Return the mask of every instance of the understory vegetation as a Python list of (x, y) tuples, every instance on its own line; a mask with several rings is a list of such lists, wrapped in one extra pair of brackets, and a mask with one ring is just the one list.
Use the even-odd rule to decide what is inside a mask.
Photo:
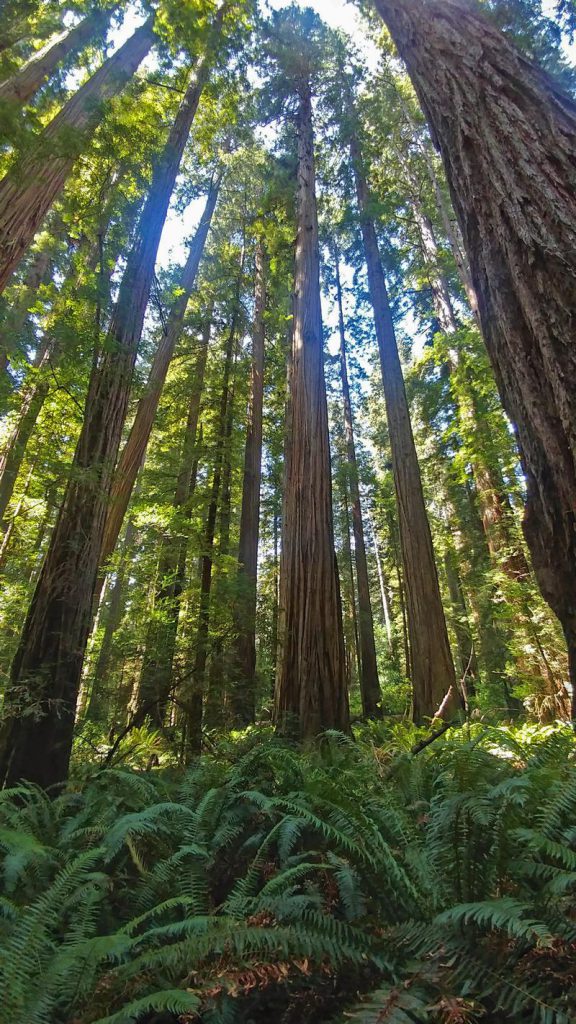
[(109, 768), (83, 762), (65, 792), (55, 798), (28, 784), (1, 792), (0, 841), (2, 847), (1, 960), (2, 1019), (15, 1024), (127, 1024), (132, 1021), (220, 1024), (243, 1022), (394, 1024), (488, 1022), (567, 1024), (576, 1014), (576, 825), (576, 744), (569, 726), (456, 726), (421, 748), (429, 733), (404, 724), (360, 726), (354, 739), (328, 732), (309, 753), (284, 744), (260, 727), (215, 740), (214, 749), (184, 772), (174, 766), (161, 734), (143, 730), (126, 738)]

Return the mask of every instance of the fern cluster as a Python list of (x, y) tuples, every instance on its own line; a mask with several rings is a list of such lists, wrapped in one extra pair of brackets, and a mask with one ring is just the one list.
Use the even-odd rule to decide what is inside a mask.
[(186, 773), (109, 768), (53, 800), (30, 786), (0, 793), (0, 838), (4, 890), (0, 905), (0, 1019), (11, 1024), (127, 1024), (132, 1021), (220, 1024), (277, 1021), (287, 1024), (338, 1021), (456, 1024), (474, 1020), (566, 1024), (576, 1016), (576, 777), (574, 740), (569, 729), (545, 729), (526, 736), (502, 729), (453, 732), (414, 757), (401, 733), (381, 735), (377, 725), (356, 744), (337, 734), (326, 735), (316, 751), (302, 752), (255, 733), (237, 756), (231, 743)]

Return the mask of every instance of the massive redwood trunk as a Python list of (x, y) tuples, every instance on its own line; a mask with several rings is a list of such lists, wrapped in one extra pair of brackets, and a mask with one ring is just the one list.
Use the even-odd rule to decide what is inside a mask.
[(328, 419), (323, 364), (323, 339), (319, 279), (319, 256), (310, 86), (306, 83), (300, 86), (298, 121), (297, 215), (298, 223), (295, 263), (294, 326), (290, 408), (291, 442), (287, 450), (281, 577), (282, 635), (275, 704), (275, 719), (280, 730), (306, 738), (330, 728), (348, 731), (349, 725), (345, 655), (338, 576), (334, 548)]
[(348, 458), (347, 475), (351, 501), (357, 585), (361, 673), (360, 685), (363, 713), (369, 717), (382, 717), (381, 696), (378, 674), (368, 571), (357, 466), (353, 418), (348, 377), (346, 343), (338, 253), (335, 253), (335, 269), (340, 341), (340, 363), (344, 410), (344, 424)]
[(4, 288), (12, 272), (16, 268), (40, 227), (47, 213), (62, 190), (75, 161), (75, 155), (58, 155), (62, 137), (66, 137), (68, 152), (70, 148), (70, 132), (82, 141), (86, 129), (94, 128), (102, 116), (102, 102), (120, 93), (152, 46), (155, 39), (152, 17), (111, 57), (98, 70), (65, 105), (43, 132), (36, 147), (19, 161), (0, 183), (0, 292)]
[(78, 51), (95, 36), (103, 33), (110, 19), (112, 10), (94, 10), (70, 30), (35, 54), (9, 78), (0, 84), (0, 101), (8, 101), (17, 106), (24, 106), (51, 76), (59, 65), (70, 55)]
[(441, 154), (469, 259), (483, 333), (506, 410), (517, 428), (528, 491), (524, 528), (540, 587), (562, 624), (568, 645), (576, 713), (576, 354), (573, 323), (576, 294), (576, 105), (539, 69), (529, 61), (475, 10), (454, 0), (375, 0), (407, 67)]
[(445, 718), (454, 713), (457, 705), (456, 681), (441, 596), (430, 528), (426, 512), (419, 468), (393, 322), (374, 224), (370, 214), (370, 198), (357, 141), (353, 135), (350, 146), (352, 163), (354, 171), (371, 300), (379, 351), (390, 441), (406, 595), (407, 622), (410, 642), (414, 718), (417, 722), (442, 714)]
[[(158, 246), (174, 184), (208, 69), (206, 56), (190, 83), (160, 159), (156, 163), (150, 191), (141, 216), (135, 244), (129, 256), (99, 365), (94, 366), (87, 397), (85, 416), (65, 497), (28, 613), (13, 666), (6, 704), (6, 718), (0, 740), (0, 775), (12, 782), (22, 777), (46, 786), (62, 782), (67, 775), (80, 677), (91, 620), (91, 611), (113, 471), (127, 410), (132, 375), (152, 281)], [(22, 703), (36, 712), (21, 716)]]
[(139, 469), (145, 454), (163, 388), (176, 345), (181, 335), (188, 302), (193, 289), (218, 196), (220, 183), (219, 179), (213, 182), (208, 194), (204, 211), (190, 246), (187, 260), (180, 278), (177, 297), (170, 313), (165, 330), (155, 353), (145, 392), (139, 402), (130, 433), (119, 459), (113, 482), (101, 553), (101, 564), (105, 563), (114, 550), (122, 525)]
[(242, 726), (254, 721), (255, 709), (257, 573), (259, 533), (262, 444), (263, 383), (265, 340), (266, 274), (266, 258), (263, 244), (260, 239), (256, 249), (255, 309), (252, 336), (251, 390), (245, 450), (239, 545), (238, 602), (235, 617), (238, 634), (235, 643), (231, 699), (232, 710), (237, 723)]

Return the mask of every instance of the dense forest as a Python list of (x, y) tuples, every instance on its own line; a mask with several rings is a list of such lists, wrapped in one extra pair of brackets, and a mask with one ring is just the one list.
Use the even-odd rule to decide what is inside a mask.
[(0, 1022), (10, 1024), (571, 1024), (576, 1015), (576, 92), (574, 0), (368, 0), (309, 6), (232, 0), (0, 0)]

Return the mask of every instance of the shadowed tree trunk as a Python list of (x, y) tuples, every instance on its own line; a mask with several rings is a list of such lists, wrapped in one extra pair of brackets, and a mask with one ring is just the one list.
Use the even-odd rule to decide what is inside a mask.
[(12, 353), (16, 350), (29, 316), (29, 311), (36, 301), (39, 287), (50, 279), (52, 270), (52, 252), (49, 246), (40, 250), (33, 258), (24, 278), (19, 293), (14, 301), (8, 304), (5, 296), (1, 303), (7, 303), (0, 324), (0, 414), (5, 413), (8, 403), (8, 399), (13, 383), (7, 371)]
[(184, 518), (176, 536), (166, 534), (161, 543), (158, 573), (158, 588), (155, 598), (154, 613), (149, 625), (138, 693), (137, 716), (143, 721), (148, 714), (156, 726), (163, 726), (172, 680), (172, 670), (181, 604), (181, 597), (185, 584), (188, 543), (189, 539), (185, 526), (191, 515), (191, 502), (195, 487), (195, 467), (197, 463), (197, 428), (211, 326), (212, 315), (210, 310), (202, 335), (200, 346), (195, 363), (192, 391), (184, 434), (180, 467), (173, 503), (176, 512), (180, 511)]
[(154, 43), (153, 19), (151, 17), (73, 96), (44, 130), (36, 147), (19, 161), (0, 183), (0, 292), (4, 289), (12, 271), (16, 268), (43, 222), (46, 215), (63, 188), (80, 149), (72, 153), (61, 154), (62, 138), (66, 137), (66, 147), (70, 152), (70, 140), (72, 132), (80, 148), (86, 143), (86, 129), (93, 129), (102, 117), (102, 102), (118, 94), (128, 82)]
[(358, 598), (361, 672), (360, 684), (363, 713), (369, 717), (382, 717), (381, 694), (378, 674), (365, 540), (358, 477), (353, 418), (348, 377), (346, 343), (338, 252), (334, 252), (334, 258), (340, 341), (340, 363), (344, 410), (344, 423), (348, 458), (347, 473), (351, 502)]
[(418, 722), (438, 716), (451, 717), (458, 705), (456, 682), (438, 579), (430, 528), (425, 507), (421, 479), (393, 322), (374, 224), (370, 214), (370, 199), (357, 140), (353, 135), (349, 143), (354, 172), (370, 292), (379, 351), (390, 439), (405, 587), (407, 623), (409, 632), (414, 720)]
[(106, 11), (98, 10), (92, 12), (84, 19), (55, 41), (47, 44), (44, 48), (34, 55), (13, 75), (0, 84), (0, 101), (8, 101), (16, 105), (25, 105), (52, 75), (58, 66), (70, 55), (78, 51), (97, 35), (102, 35), (111, 18), (112, 9)]
[(211, 185), (201, 219), (190, 246), (187, 261), (182, 271), (178, 287), (178, 294), (169, 316), (165, 331), (156, 350), (143, 397), (139, 401), (134, 421), (128, 438), (119, 458), (113, 481), (101, 553), (101, 564), (104, 565), (114, 550), (122, 525), (139, 469), (145, 454), (168, 370), (178, 341), (181, 335), (188, 302), (193, 289), (218, 196), (221, 179), (217, 179)]
[(576, 710), (576, 388), (576, 354), (573, 335), (573, 312), (576, 302), (576, 106), (546, 74), (521, 55), (478, 11), (454, 0), (374, 0), (407, 66), (442, 158), (469, 261), (483, 333), (505, 407), (517, 430), (528, 490), (524, 528), (541, 590), (562, 624), (568, 645), (575, 714)]
[[(100, 361), (94, 365), (88, 392), (84, 422), (76, 450), (72, 475), (27, 616), (20, 644), (13, 664), (6, 706), (8, 711), (0, 740), (0, 775), (11, 782), (23, 777), (47, 787), (66, 779), (72, 742), (75, 711), (84, 655), (92, 617), (92, 606), (112, 476), (126, 414), (134, 364), (153, 277), (156, 255), (178, 169), (208, 71), (207, 57), (203, 57), (192, 77), (163, 152), (157, 162), (132, 251), (129, 256)], [(28, 704), (36, 712), (22, 717), (22, 704)]]
[(222, 485), (224, 450), (231, 394), (230, 385), (233, 364), (239, 308), (239, 300), (244, 261), (243, 249), (235, 305), (226, 346), (223, 382), (217, 425), (217, 444), (209, 505), (204, 535), (203, 550), (200, 562), (200, 600), (193, 665), (188, 683), (183, 688), (183, 700), (186, 710), (186, 731), (185, 744), (186, 758), (201, 752), (202, 746), (203, 711), (206, 667), (209, 647), (210, 609), (210, 598), (212, 583), (212, 574), (217, 517)]
[(339, 583), (334, 548), (328, 419), (323, 364), (323, 339), (319, 279), (319, 258), (311, 100), (308, 82), (300, 85), (298, 118), (297, 229), (295, 268), (294, 325), (290, 410), (291, 440), (287, 453), (281, 572), (282, 635), (274, 714), (279, 730), (306, 738), (330, 728), (348, 731), (349, 723), (345, 656)]
[(446, 576), (452, 609), (452, 624), (456, 641), (458, 659), (459, 681), (466, 705), (468, 707), (468, 699), (475, 694), (479, 675), (478, 664), (472, 633), (470, 627), (466, 602), (458, 571), (457, 552), (452, 546), (448, 546), (445, 551), (444, 560)]
[(234, 647), (231, 701), (233, 715), (238, 725), (244, 726), (255, 720), (256, 623), (258, 543), (259, 539), (262, 444), (263, 381), (264, 365), (266, 288), (266, 260), (263, 243), (259, 239), (256, 249), (255, 307), (252, 344), (251, 388), (244, 461), (244, 469), (240, 526), (237, 612), (235, 616), (237, 633)]

